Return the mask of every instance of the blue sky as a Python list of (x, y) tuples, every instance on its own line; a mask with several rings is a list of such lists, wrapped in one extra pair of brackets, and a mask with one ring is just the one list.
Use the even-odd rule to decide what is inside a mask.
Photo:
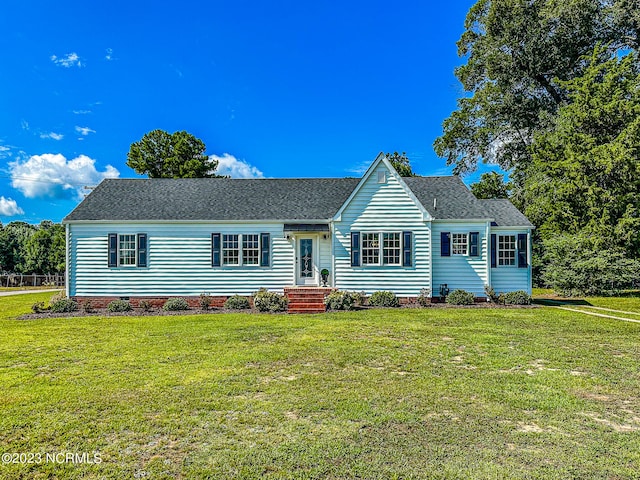
[(221, 172), (234, 176), (297, 177), (358, 176), (380, 151), (406, 151), (416, 172), (425, 175), (449, 174), (451, 170), (433, 153), (432, 144), (463, 91), (452, 70), (463, 61), (457, 57), (455, 42), (462, 32), (465, 15), (474, 1), (426, 2), (306, 2), (294, 1), (130, 2), (37, 2), (27, 0), (5, 2), (0, 20), (2, 68), (0, 72), (0, 220), (5, 224), (15, 219), (36, 223), (44, 219), (59, 221), (82, 199), (83, 185), (96, 185), (104, 176), (130, 178), (138, 176), (125, 164), (130, 145), (152, 129), (186, 130), (206, 142), (208, 154), (220, 158)]

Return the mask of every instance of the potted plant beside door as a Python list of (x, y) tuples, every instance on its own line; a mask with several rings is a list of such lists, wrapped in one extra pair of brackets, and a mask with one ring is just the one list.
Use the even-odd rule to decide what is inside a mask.
[(325, 268), (321, 270), (321, 275), (322, 285), (323, 287), (327, 287), (328, 278), (330, 273), (328, 269)]

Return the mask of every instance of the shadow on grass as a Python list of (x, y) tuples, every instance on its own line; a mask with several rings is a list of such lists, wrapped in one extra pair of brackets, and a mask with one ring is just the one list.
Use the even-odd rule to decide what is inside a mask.
[(618, 293), (616, 296), (615, 294), (616, 297), (629, 298), (640, 298), (640, 290), (629, 290)]
[(537, 299), (533, 299), (532, 303), (535, 304), (546, 306), (591, 306), (592, 304), (584, 299), (557, 299), (539, 298)]

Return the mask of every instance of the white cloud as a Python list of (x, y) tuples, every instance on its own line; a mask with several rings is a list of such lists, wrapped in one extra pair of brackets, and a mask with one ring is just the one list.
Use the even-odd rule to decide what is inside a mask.
[(80, 67), (84, 66), (79, 56), (74, 51), (62, 57), (57, 57), (56, 55), (52, 55), (50, 58), (53, 63), (57, 65), (62, 67), (69, 68), (75, 66)]
[(221, 156), (211, 155), (210, 158), (219, 162), (215, 173), (219, 175), (226, 175), (232, 178), (264, 178), (264, 174), (254, 166), (227, 153), (225, 153)]
[(44, 154), (32, 156), (24, 162), (17, 161), (8, 163), (13, 187), (19, 190), (28, 198), (42, 197), (65, 198), (81, 198), (84, 185), (95, 185), (105, 178), (115, 178), (119, 176), (119, 170), (107, 164), (105, 171), (101, 172), (96, 169), (95, 160), (83, 155), (68, 161), (62, 154)]
[(107, 48), (106, 51), (105, 59), (109, 61), (111, 61), (113, 58), (113, 49), (109, 48)]
[(88, 134), (90, 133), (96, 133), (96, 131), (88, 127), (85, 127), (75, 126), (75, 131), (80, 134), (84, 136), (90, 135)]
[(80, 115), (84, 114), (88, 114), (92, 113), (91, 110), (73, 110), (72, 112), (75, 114)]
[(42, 133), (40, 134), (40, 138), (45, 139), (62, 140), (64, 137), (64, 135), (53, 132), (48, 132), (50, 133)]
[(22, 120), (21, 123), (21, 128), (28, 131), (30, 127), (29, 128), (29, 124), (26, 120)]
[(19, 215), (25, 212), (18, 206), (16, 201), (10, 198), (5, 198), (4, 196), (0, 196), (0, 215), (5, 216), (12, 216)]
[(4, 159), (13, 155), (12, 151), (12, 147), (0, 144), (0, 159)]

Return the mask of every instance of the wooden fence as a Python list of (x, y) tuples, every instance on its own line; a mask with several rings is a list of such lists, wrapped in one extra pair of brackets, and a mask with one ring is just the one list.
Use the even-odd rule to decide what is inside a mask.
[(38, 275), (36, 274), (2, 274), (0, 277), (0, 287), (18, 287), (27, 286), (32, 287), (51, 286), (52, 288), (65, 286), (65, 274), (60, 274)]

